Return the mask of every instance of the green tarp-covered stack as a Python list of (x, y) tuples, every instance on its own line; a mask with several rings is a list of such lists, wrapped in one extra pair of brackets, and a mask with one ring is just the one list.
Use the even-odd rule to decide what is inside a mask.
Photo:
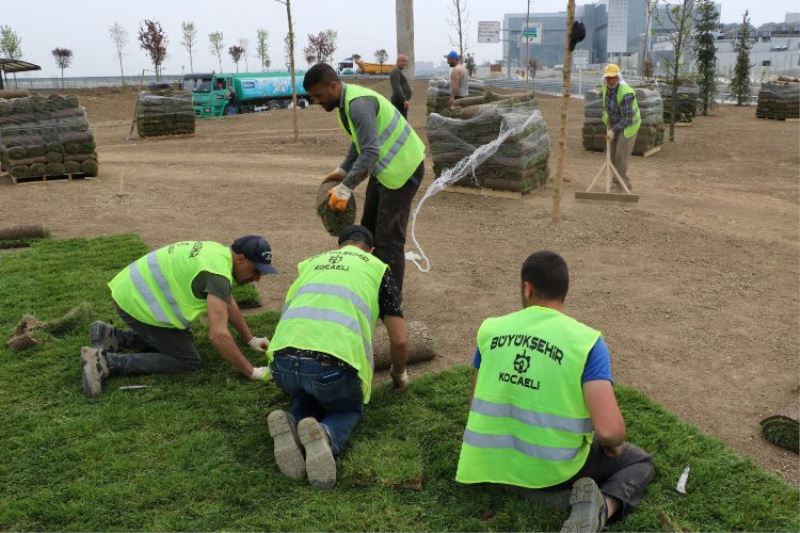
[(87, 176), (97, 176), (98, 166), (95, 142), (85, 113), (76, 96), (52, 95), (48, 97), (38, 96), (0, 100), (0, 157), (3, 169), (15, 178), (31, 178), (79, 174)]
[[(675, 119), (675, 123), (691, 123), (697, 111), (699, 90), (695, 85), (682, 85), (677, 88), (676, 96)], [(670, 123), (671, 106), (672, 96), (672, 86), (662, 85), (660, 88), (661, 97), (663, 101), (663, 115), (665, 123)]]
[(140, 137), (162, 136), (166, 135), (193, 134), (195, 130), (195, 114), (192, 106), (191, 93), (183, 92), (174, 92), (170, 89), (162, 89), (141, 92), (137, 101), (136, 117), (137, 131)]
[(444, 170), (453, 166), (462, 159), (469, 156), (479, 147), (495, 141), (503, 130), (528, 125), (519, 132), (508, 137), (499, 147), (496, 153), (475, 169), (475, 176), (462, 179), (456, 184), (472, 187), (483, 187), (525, 193), (544, 185), (549, 177), (548, 161), (550, 146), (546, 123), (537, 107), (536, 99), (531, 95), (517, 96), (463, 108), (462, 118), (446, 117), (437, 113), (430, 114), (427, 123), (428, 135), (435, 173), (438, 177)]
[[(657, 90), (641, 88), (636, 88), (636, 95), (642, 122), (637, 135), (632, 154), (642, 155), (657, 146), (663, 144), (664, 132), (663, 105), (661, 97)], [(584, 149), (591, 151), (606, 151), (606, 126), (602, 121), (602, 102), (599, 88), (587, 93), (584, 114), (585, 118), (582, 133)]]
[[(429, 87), (427, 93), (427, 114), (434, 113), (445, 114), (449, 107), (450, 87), (450, 83), (449, 79), (433, 79), (429, 81)], [(478, 80), (468, 80), (468, 97), (478, 97), (483, 96), (486, 91), (485, 84)]]
[(779, 81), (764, 84), (759, 92), (756, 113), (757, 118), (764, 118), (780, 120), (784, 120), (788, 118), (800, 118), (800, 83), (788, 81)]

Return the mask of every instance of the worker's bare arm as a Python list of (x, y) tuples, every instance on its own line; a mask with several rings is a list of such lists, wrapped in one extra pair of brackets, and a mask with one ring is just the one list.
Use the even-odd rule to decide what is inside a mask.
[(603, 380), (594, 380), (583, 383), (584, 400), (590, 413), (596, 437), (609, 455), (618, 455), (624, 442), (626, 432), (625, 423), (618, 406), (611, 381)]
[(248, 343), (254, 336), (251, 331), (244, 318), (238, 305), (232, 295), (227, 303), (228, 319), (230, 323), (239, 334), (244, 342)]
[(247, 377), (251, 376), (253, 372), (253, 366), (244, 356), (239, 349), (228, 328), (228, 303), (221, 299), (209, 293), (207, 300), (207, 304), (209, 324), (209, 339), (223, 358)]

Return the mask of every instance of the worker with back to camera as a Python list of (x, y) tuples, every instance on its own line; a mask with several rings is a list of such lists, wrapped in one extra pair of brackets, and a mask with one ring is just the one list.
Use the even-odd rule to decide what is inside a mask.
[(646, 452), (625, 441), (625, 425), (613, 391), (609, 351), (599, 332), (566, 315), (564, 305), (569, 285), (568, 266), (561, 256), (548, 250), (530, 254), (521, 267), (521, 296), (523, 309), (500, 317), (489, 318), (479, 327), (474, 364), (476, 369), (474, 390), (455, 479), (462, 483), (495, 483), (523, 491), (570, 489), (571, 514), (562, 526), (561, 532), (601, 531), (609, 520), (621, 519), (637, 505), (654, 474), (652, 459)]

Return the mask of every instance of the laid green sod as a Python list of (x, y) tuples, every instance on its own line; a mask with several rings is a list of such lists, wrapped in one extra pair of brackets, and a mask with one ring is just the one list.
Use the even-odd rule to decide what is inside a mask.
[[(111, 378), (98, 401), (90, 401), (81, 393), (78, 354), (90, 320), (114, 318), (105, 283), (118, 271), (147, 249), (134, 235), (84, 240), (44, 240), (21, 252), (0, 252), (0, 338), (7, 338), (20, 316), (29, 312), (45, 320), (59, 316), (81, 301), (89, 302), (93, 315), (83, 324), (25, 352), (11, 352), (0, 344), (0, 530), (232, 530), (524, 531), (558, 529), (567, 512), (549, 509), (493, 487), (461, 486), (453, 480), (465, 420), (472, 371), (466, 367), (417, 379), (406, 393), (399, 396), (379, 385), (339, 465), (340, 479), (334, 492), (317, 492), (304, 483), (285, 480), (274, 465), (265, 419), (270, 409), (287, 406), (287, 398), (271, 385), (257, 384), (241, 378), (216, 355), (206, 339), (202, 321), (194, 328), (205, 366), (193, 375)], [(612, 530), (667, 531), (800, 531), (798, 491), (667, 412), (636, 391), (622, 387), (617, 389), (632, 441), (654, 454), (657, 472), (641, 506), (624, 523), (612, 525)], [(247, 317), (255, 332), (271, 334), (276, 314), (268, 312)], [(673, 490), (679, 473), (688, 464), (692, 468), (685, 497)], [(148, 385), (139, 391), (119, 391), (120, 385)], [(253, 362), (263, 364), (263, 357), (244, 348)]]

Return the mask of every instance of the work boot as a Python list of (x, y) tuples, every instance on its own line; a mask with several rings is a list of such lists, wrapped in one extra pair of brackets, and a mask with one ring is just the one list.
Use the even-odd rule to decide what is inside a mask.
[(297, 429), (301, 442), (305, 449), (306, 457), (305, 464), (306, 474), (311, 485), (318, 489), (325, 490), (332, 489), (336, 483), (336, 466), (327, 432), (323, 426), (314, 418), (305, 418), (299, 422)]
[(586, 477), (577, 480), (573, 485), (570, 497), (571, 513), (562, 526), (561, 532), (584, 533), (601, 531), (604, 527), (607, 519), (607, 511), (604, 496), (593, 479)]
[(96, 398), (100, 395), (102, 388), (102, 380), (109, 376), (107, 361), (104, 352), (98, 348), (86, 347), (82, 347), (81, 352), (81, 359), (82, 367), (81, 371), (82, 379), (82, 384), (84, 392), (89, 397)]
[(91, 345), (104, 351), (109, 351), (113, 353), (117, 352), (119, 349), (119, 341), (116, 335), (116, 329), (113, 325), (100, 321), (94, 321), (90, 327), (90, 339)]
[(298, 436), (295, 419), (291, 414), (283, 410), (275, 410), (269, 414), (267, 421), (270, 435), (273, 439), (274, 454), (276, 463), (280, 471), (287, 477), (292, 479), (301, 480), (305, 477), (306, 467), (300, 440)]

